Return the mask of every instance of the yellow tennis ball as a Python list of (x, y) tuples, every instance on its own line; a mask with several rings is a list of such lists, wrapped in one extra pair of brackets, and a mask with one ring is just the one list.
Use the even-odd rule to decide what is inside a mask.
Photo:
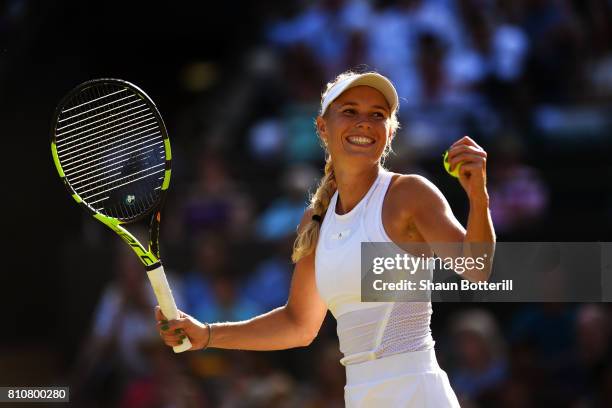
[(459, 162), (455, 167), (454, 171), (450, 171), (450, 164), (448, 161), (448, 150), (444, 152), (443, 157), (443, 164), (445, 169), (450, 175), (454, 177), (459, 178), (459, 171), (463, 162)]

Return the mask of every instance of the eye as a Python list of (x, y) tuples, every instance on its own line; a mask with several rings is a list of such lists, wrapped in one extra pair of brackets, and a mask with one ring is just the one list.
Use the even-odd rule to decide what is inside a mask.
[(377, 119), (386, 119), (385, 113), (384, 115), (382, 112), (375, 112), (371, 115)]
[(355, 109), (349, 108), (347, 108), (342, 111), (345, 115), (349, 115), (351, 116), (355, 114), (356, 113)]

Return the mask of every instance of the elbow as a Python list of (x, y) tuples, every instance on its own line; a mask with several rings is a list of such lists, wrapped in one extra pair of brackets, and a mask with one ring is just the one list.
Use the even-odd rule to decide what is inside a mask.
[(472, 280), (475, 282), (488, 282), (490, 277), (490, 276), (488, 273), (487, 275), (479, 276)]
[(301, 347), (307, 347), (311, 345), (312, 343), (316, 338), (318, 334), (318, 331), (305, 331), (301, 334), (298, 346)]
[(478, 272), (479, 273), (475, 275), (475, 281), (482, 282), (487, 282), (490, 278), (491, 274), (491, 270), (490, 269), (486, 269)]
[(472, 282), (487, 282), (490, 278), (491, 274), (491, 270), (489, 269), (473, 269), (475, 270), (471, 270), (468, 272), (464, 273), (464, 278)]
[(314, 340), (317, 337), (320, 326), (317, 326), (296, 318), (291, 309), (287, 304), (284, 309), (290, 329), (290, 336), (292, 347), (308, 347)]
[(486, 282), (490, 279), (491, 275), (491, 268), (489, 265), (489, 267), (482, 269), (474, 271), (475, 272), (473, 275), (474, 281), (479, 282)]

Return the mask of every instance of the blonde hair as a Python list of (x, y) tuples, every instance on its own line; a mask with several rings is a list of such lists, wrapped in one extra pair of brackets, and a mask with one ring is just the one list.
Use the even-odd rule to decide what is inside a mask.
[[(301, 259), (311, 254), (315, 249), (319, 236), (320, 229), (322, 222), (331, 200), (337, 188), (333, 165), (330, 154), (327, 150), (326, 146), (322, 144), (326, 152), (326, 162), (323, 176), (315, 192), (311, 197), (309, 207), (314, 218), (308, 221), (306, 225), (299, 231), (293, 247), (292, 260), (295, 264)], [(399, 128), (399, 122), (397, 116), (397, 107), (390, 115), (389, 122), (391, 133), (387, 140), (381, 159), (381, 165), (392, 150), (391, 145), (391, 140)], [(353, 76), (362, 75), (351, 71), (347, 71), (337, 76), (333, 81), (327, 83), (326, 88), (321, 97), (321, 104), (330, 90), (338, 83)], [(327, 115), (327, 111), (323, 116)], [(315, 220), (316, 216), (319, 220)]]

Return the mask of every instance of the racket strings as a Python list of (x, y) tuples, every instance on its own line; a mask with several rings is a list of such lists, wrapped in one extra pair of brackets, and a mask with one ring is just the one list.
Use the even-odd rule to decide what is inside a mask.
[(129, 88), (114, 84), (98, 84), (84, 89), (64, 105), (59, 117), (55, 131), (57, 154), (67, 181), (84, 202), (102, 214), (124, 220), (131, 219), (149, 211), (157, 202), (164, 177), (166, 156), (162, 130), (154, 111), (142, 97)]
[[(69, 145), (73, 145), (80, 142), (84, 137), (90, 143), (111, 134), (113, 134), (143, 123), (149, 122), (149, 126), (151, 120), (155, 120), (153, 114), (146, 114), (146, 115), (125, 121), (119, 125), (126, 125), (110, 131), (110, 129), (120, 126), (117, 125), (109, 127), (101, 124), (106, 128), (87, 135), (82, 138), (79, 138), (65, 142), (62, 146), (67, 152), (72, 151), (75, 147), (68, 148)], [(135, 112), (130, 114), (130, 115), (142, 113), (147, 111), (146, 108)], [(84, 135), (80, 133), (73, 135), (75, 137)], [(138, 128), (146, 127), (148, 125), (146, 124)], [(142, 106), (138, 106), (135, 108), (142, 108)], [(66, 141), (69, 137), (62, 139)], [(118, 120), (122, 120), (125, 118), (115, 119)], [(77, 146), (82, 146), (82, 144), (78, 144)], [(95, 135), (100, 135), (94, 138)], [(130, 122), (136, 122), (131, 124)]]

